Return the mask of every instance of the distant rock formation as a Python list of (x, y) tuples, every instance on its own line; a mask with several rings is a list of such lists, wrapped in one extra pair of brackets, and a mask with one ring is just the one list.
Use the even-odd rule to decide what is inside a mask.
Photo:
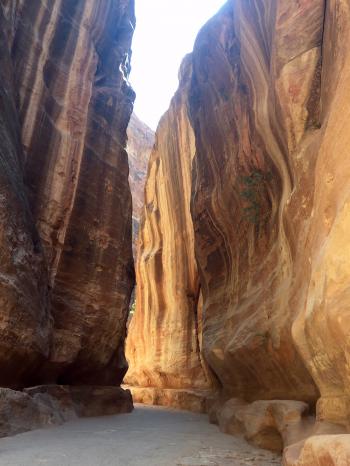
[(155, 133), (133, 113), (131, 117), (127, 132), (128, 140), (127, 145), (127, 149), (129, 160), (129, 179), (133, 203), (133, 245), (134, 257), (136, 257), (137, 244), (137, 240), (139, 232), (139, 227), (140, 217), (144, 201), (144, 188), (146, 180), (148, 163), (155, 139)]
[(0, 386), (21, 387), (40, 382), (59, 382), (65, 384), (99, 384), (111, 385), (120, 383), (127, 369), (124, 353), (124, 338), (130, 295), (134, 281), (131, 228), (131, 197), (128, 182), (128, 160), (126, 150), (126, 131), (133, 108), (134, 94), (128, 83), (130, 47), (134, 26), (134, 2), (130, 0), (79, 0), (72, 2), (33, 0), (0, 0), (0, 9), (0, 304)]
[[(125, 381), (132, 386), (151, 387), (160, 387), (166, 389), (204, 389), (210, 386), (200, 355), (201, 333), (200, 287), (197, 269), (194, 258), (194, 235), (190, 212), (191, 163), (194, 152), (194, 135), (188, 120), (186, 106), (191, 65), (189, 57), (183, 63), (180, 75), (180, 88), (173, 99), (169, 110), (160, 121), (156, 135), (156, 142), (151, 156), (145, 192), (145, 203), (141, 226), (137, 280), (136, 313), (130, 324), (127, 345), (127, 356), (130, 368)], [(166, 399), (172, 399), (171, 392)], [(138, 399), (136, 391), (133, 396)]]

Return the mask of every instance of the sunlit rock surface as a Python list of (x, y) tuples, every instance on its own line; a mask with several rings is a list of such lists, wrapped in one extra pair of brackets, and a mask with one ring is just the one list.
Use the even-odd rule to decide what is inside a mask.
[[(318, 105), (309, 106), (309, 94), (319, 96), (320, 79), (319, 62), (323, 22), (323, 3), (318, 1), (289, 6), (290, 2), (251, 2), (238, 1), (227, 3), (220, 13), (203, 28), (196, 41), (193, 56), (193, 76), (189, 100), (190, 114), (196, 141), (196, 155), (193, 168), (192, 207), (196, 252), (204, 300), (203, 352), (227, 393), (251, 401), (259, 399), (292, 399), (310, 401), (317, 399), (317, 390), (293, 341), (291, 329), (296, 316), (305, 282), (305, 267), (298, 268), (299, 253), (294, 250), (301, 245), (297, 238), (298, 219), (290, 219), (286, 211), (297, 186), (295, 177), (311, 162), (303, 157), (298, 168), (296, 147), (301, 148), (305, 139), (318, 133)], [(305, 34), (299, 42), (292, 38)], [(301, 69), (300, 60), (303, 55), (305, 63)], [(307, 200), (310, 193), (303, 188)], [(290, 40), (295, 49), (291, 51)], [(295, 287), (298, 278), (301, 282)]]
[(283, 466), (313, 466), (317, 465), (332, 466), (347, 466), (350, 462), (350, 442), (349, 435), (321, 435), (311, 437), (304, 443), (295, 445), (285, 450), (283, 460)]
[(155, 136), (154, 132), (133, 113), (131, 117), (127, 131), (128, 140), (127, 145), (127, 149), (129, 161), (129, 181), (132, 194), (133, 208), (133, 244), (134, 258), (136, 256), (140, 217), (142, 210), (144, 198), (144, 188), (146, 180), (149, 158), (154, 144)]
[(309, 401), (317, 398), (317, 390), (322, 394), (317, 406), (318, 420), (347, 424), (349, 375), (347, 361), (349, 248), (347, 244), (349, 189), (349, 166), (347, 155), (350, 133), (348, 129), (350, 56), (348, 50), (350, 12), (348, 3), (342, 1), (326, 2), (315, 0), (306, 2), (232, 2), (201, 31), (195, 46), (190, 106), (191, 121), (195, 132), (197, 155), (194, 161), (193, 194), (192, 206), (196, 251), (204, 300), (204, 355), (226, 390), (249, 399), (286, 398)]
[(180, 74), (180, 87), (173, 99), (169, 110), (161, 120), (157, 129), (155, 146), (151, 155), (145, 192), (145, 205), (141, 223), (137, 269), (137, 281), (136, 312), (130, 324), (127, 345), (127, 357), (130, 368), (126, 378), (127, 385), (142, 387), (154, 387), (166, 389), (202, 389), (210, 386), (209, 379), (200, 354), (201, 340), (201, 312), (199, 279), (194, 257), (194, 238), (190, 212), (191, 180), (191, 161), (195, 150), (193, 133), (188, 121), (186, 103), (191, 73), (190, 56), (184, 60)]
[[(158, 361), (166, 360), (181, 325), (185, 332), (189, 327), (178, 320), (171, 324), (167, 296), (176, 296), (177, 315), (182, 313), (182, 299), (173, 290), (174, 283), (165, 273), (167, 260), (174, 268), (179, 262), (191, 264), (194, 256), (203, 298), (201, 360), (206, 360), (220, 385), (220, 397), (225, 400), (239, 398), (248, 403), (263, 400), (308, 402), (312, 409), (317, 401), (315, 433), (325, 431), (324, 426), (338, 425), (340, 431), (349, 430), (349, 370), (348, 363), (350, 250), (348, 244), (350, 192), (350, 164), (348, 154), (350, 143), (350, 56), (348, 49), (350, 30), (350, 6), (346, 0), (264, 1), (230, 0), (223, 8), (199, 33), (192, 57), (192, 75), (187, 97), (192, 145), (191, 215), (194, 232), (195, 255), (187, 254), (184, 262), (178, 240), (179, 199), (150, 194), (168, 192), (179, 187), (179, 179), (173, 167), (187, 156), (182, 144), (184, 129), (178, 137), (176, 124), (171, 127), (172, 146), (180, 148), (171, 167), (152, 158), (146, 193), (146, 211), (153, 221), (142, 226), (138, 289), (140, 302), (132, 332), (132, 341), (139, 336), (142, 348), (152, 348)], [(163, 387), (166, 376), (161, 363), (141, 376), (142, 383)], [(161, 208), (164, 198), (172, 215), (169, 219)], [(175, 247), (175, 256), (166, 248), (169, 240)], [(161, 340), (157, 332), (166, 321), (167, 334), (161, 329)], [(178, 389), (190, 379), (178, 378)], [(147, 272), (143, 272), (144, 265), (157, 261)], [(159, 314), (161, 318), (156, 325), (151, 319)], [(300, 464), (313, 464), (300, 458)]]
[(1, 38), (1, 139), (1, 193), (0, 204), (1, 240), (0, 284), (1, 290), (0, 365), (0, 385), (25, 385), (42, 380), (70, 384), (112, 384), (120, 382), (126, 370), (123, 348), (130, 293), (133, 285), (133, 269), (131, 233), (131, 197), (128, 182), (128, 160), (126, 150), (126, 130), (133, 107), (134, 94), (128, 84), (130, 47), (134, 22), (134, 6), (131, 0), (84, 0), (70, 1), (20, 0), (16, 1), (2, 0), (0, 4)]

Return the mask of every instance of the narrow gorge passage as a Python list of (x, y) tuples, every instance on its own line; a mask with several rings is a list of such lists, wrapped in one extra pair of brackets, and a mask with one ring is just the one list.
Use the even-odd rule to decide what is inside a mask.
[(279, 459), (271, 453), (256, 449), (242, 440), (220, 433), (216, 427), (208, 424), (206, 416), (187, 412), (154, 407), (145, 407), (138, 405), (133, 413), (124, 415), (77, 420), (55, 428), (39, 430), (2, 440), (0, 446), (0, 466), (63, 466), (227, 466), (271, 466), (280, 464)]
[[(79, 465), (179, 466), (272, 465), (282, 460), (284, 466), (350, 466), (350, 156), (350, 0), (39, 0), (0, 0), (0, 466)], [(191, 45), (174, 53), (187, 36), (185, 27), (192, 27)], [(179, 66), (178, 82), (164, 100), (162, 89), (176, 78)], [(163, 116), (153, 114), (161, 98)], [(152, 18), (144, 39), (138, 34)], [(142, 88), (149, 99), (143, 112)], [(150, 406), (134, 410), (133, 402)]]

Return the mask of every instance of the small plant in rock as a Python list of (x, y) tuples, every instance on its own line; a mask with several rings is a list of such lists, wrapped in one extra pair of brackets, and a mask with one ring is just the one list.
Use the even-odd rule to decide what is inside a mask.
[(130, 305), (129, 312), (129, 318), (132, 318), (134, 316), (136, 308), (136, 300)]
[(242, 176), (240, 180), (242, 187), (240, 194), (247, 205), (243, 208), (244, 214), (244, 219), (250, 223), (257, 225), (268, 218), (268, 213), (264, 212), (263, 205), (263, 200), (266, 195), (266, 191), (267, 183), (272, 179), (272, 172), (264, 172), (259, 169), (255, 169), (248, 175)]

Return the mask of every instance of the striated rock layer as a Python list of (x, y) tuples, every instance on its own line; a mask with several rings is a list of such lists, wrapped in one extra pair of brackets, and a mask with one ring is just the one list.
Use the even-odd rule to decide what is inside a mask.
[[(197, 267), (203, 300), (201, 358), (207, 361), (220, 386), (218, 413), (222, 412), (227, 400), (240, 399), (249, 406), (231, 420), (243, 423), (246, 432), (252, 432), (251, 418), (257, 400), (275, 400), (307, 402), (313, 409), (317, 400), (317, 432), (325, 432), (329, 425), (339, 425), (339, 431), (349, 430), (348, 306), (349, 258), (348, 235), (350, 195), (349, 137), (350, 57), (348, 50), (350, 30), (350, 6), (347, 0), (266, 0), (230, 0), (199, 33), (191, 59), (192, 74), (186, 103), (195, 147), (192, 147), (191, 216), (194, 232), (195, 256), (186, 254), (186, 267)], [(181, 295), (172, 291), (175, 283), (179, 291), (184, 280), (172, 281), (165, 271), (178, 267), (182, 251), (177, 230), (180, 200), (161, 195), (155, 202), (149, 191), (175, 190), (180, 183), (174, 168), (189, 159), (188, 150), (180, 146), (169, 167), (152, 159), (147, 186), (146, 212), (155, 211), (162, 202), (167, 205), (142, 226), (141, 237), (150, 241), (141, 243), (138, 290), (141, 302), (131, 335), (131, 342), (140, 337), (142, 348), (154, 348), (156, 360), (166, 362), (170, 350), (177, 361), (183, 360), (172, 348), (173, 335), (178, 335), (181, 318), (171, 322), (167, 298), (170, 292), (179, 316), (183, 312)], [(279, 443), (287, 437), (279, 415), (261, 409), (265, 421), (253, 421), (262, 431), (254, 431), (254, 437), (271, 432)], [(337, 453), (325, 454), (322, 442), (315, 439), (305, 445), (299, 464), (310, 464), (318, 458), (329, 458), (329, 464), (336, 464)], [(156, 365), (147, 373), (149, 385), (163, 386), (165, 377), (162, 365)], [(174, 123), (169, 136), (174, 148), (183, 141)], [(168, 332), (157, 333), (158, 323), (147, 316), (159, 316), (159, 308)], [(350, 440), (342, 439), (326, 442), (334, 450)], [(155, 259), (158, 252), (158, 264), (142, 272), (144, 266)], [(170, 240), (177, 255), (172, 256), (167, 245)], [(177, 388), (182, 388), (189, 383), (179, 378)], [(140, 363), (132, 360), (135, 370)], [(141, 372), (142, 383), (148, 382)]]
[(141, 225), (137, 271), (137, 280), (136, 313), (130, 324), (127, 345), (127, 357), (130, 368), (126, 378), (126, 383), (132, 386), (147, 387), (156, 387), (166, 389), (201, 389), (209, 387), (210, 383), (200, 354), (201, 338), (201, 319), (199, 279), (194, 257), (194, 236), (190, 213), (191, 179), (191, 160), (194, 153), (194, 136), (188, 120), (186, 107), (188, 87), (191, 74), (190, 56), (184, 60), (180, 74), (180, 87), (173, 99), (169, 110), (161, 120), (157, 129), (155, 146), (151, 155), (145, 191), (145, 204)]
[(42, 380), (70, 384), (114, 384), (120, 382), (127, 368), (123, 348), (130, 293), (133, 286), (133, 265), (131, 243), (131, 197), (128, 182), (128, 161), (126, 151), (126, 131), (133, 105), (134, 94), (127, 82), (131, 41), (134, 23), (134, 6), (132, 0), (80, 0), (76, 1), (0, 0), (1, 40), (1, 97), (0, 118), (1, 196), (0, 200), (1, 244), (0, 283), (1, 308), (0, 385), (21, 386)]
[[(192, 214), (195, 233), (196, 256), (200, 272), (204, 303), (203, 350), (206, 358), (228, 396), (241, 397), (249, 401), (261, 399), (292, 399), (310, 401), (316, 400), (318, 392), (293, 341), (291, 330), (302, 295), (306, 269), (298, 267), (300, 240), (297, 229), (303, 227), (302, 219), (289, 219), (286, 210), (298, 185), (296, 177), (309, 169), (310, 158), (299, 160), (300, 166), (296, 166), (298, 152), (307, 137), (317, 134), (319, 122), (320, 59), (324, 8), (322, 2), (285, 2), (253, 2), (238, 1), (227, 3), (218, 15), (206, 25), (197, 38), (193, 55), (193, 76), (189, 100), (190, 116), (196, 139), (196, 156), (194, 160), (192, 192)], [(309, 198), (310, 184), (301, 189), (306, 203)]]
[(200, 34), (195, 45), (190, 103), (190, 114), (196, 140), (197, 155), (194, 162), (192, 209), (197, 257), (204, 300), (204, 351), (206, 358), (227, 392), (249, 400), (275, 398), (313, 401), (321, 393), (317, 406), (318, 420), (348, 425), (347, 342), (348, 325), (346, 320), (348, 257), (346, 239), (349, 190), (347, 166), (348, 129), (349, 57), (346, 45), (350, 32), (350, 14), (348, 2), (339, 1), (281, 2), (230, 2)]
[(155, 136), (154, 132), (133, 113), (131, 117), (127, 131), (128, 140), (127, 145), (127, 150), (128, 154), (130, 171), (129, 176), (129, 181), (132, 194), (133, 206), (133, 245), (134, 257), (136, 257), (137, 245), (137, 240), (139, 232), (139, 228), (140, 216), (142, 211), (144, 198), (144, 188), (146, 180), (148, 163), (151, 152), (153, 148)]
[(11, 45), (13, 34), (13, 26), (11, 22), (12, 4), (1, 2), (0, 7), (0, 242), (1, 246), (0, 273), (0, 333), (0, 384), (5, 386), (26, 383), (39, 366), (48, 356), (51, 325), (48, 297), (48, 276), (44, 261), (44, 255), (30, 209), (23, 181), (23, 168), (24, 158), (21, 142), (21, 129), (17, 103), (17, 94), (14, 79), (15, 74), (11, 54)]

